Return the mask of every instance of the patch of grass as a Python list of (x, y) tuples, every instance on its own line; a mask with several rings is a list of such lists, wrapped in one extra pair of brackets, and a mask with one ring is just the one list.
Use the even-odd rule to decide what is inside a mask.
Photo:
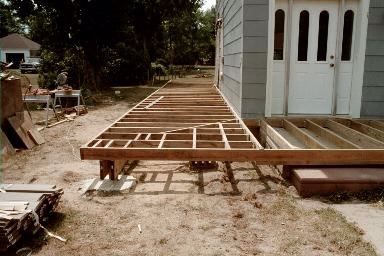
[[(136, 87), (129, 87), (116, 89), (112, 89), (98, 93), (92, 93), (88, 90), (84, 90), (84, 97), (87, 105), (111, 105), (115, 103), (113, 102), (123, 101), (134, 104), (140, 102), (156, 90), (158, 88), (144, 87), (140, 87), (134, 86)], [(121, 93), (116, 93), (118, 91)]]
[(299, 253), (300, 249), (302, 246), (302, 240), (298, 237), (288, 237), (288, 238), (280, 249), (280, 250), (286, 254), (291, 255), (296, 255)]
[(274, 202), (270, 205), (266, 207), (263, 208), (263, 211), (264, 215), (274, 214), (291, 220), (295, 220), (299, 218), (302, 213), (301, 209), (297, 207), (296, 201), (292, 198), (287, 196), (283, 197), (280, 197)]
[(362, 240), (363, 231), (354, 225), (350, 223), (339, 213), (335, 210), (331, 208), (323, 208), (325, 209), (315, 210), (315, 212), (319, 217), (318, 221), (314, 223), (314, 229), (320, 233), (322, 238), (323, 237), (330, 242), (330, 246), (334, 247), (337, 251), (341, 252), (346, 255), (377, 255), (372, 245)]

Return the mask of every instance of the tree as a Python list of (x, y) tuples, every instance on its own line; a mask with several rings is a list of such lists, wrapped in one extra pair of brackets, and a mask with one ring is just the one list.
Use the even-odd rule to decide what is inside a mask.
[[(62, 0), (58, 1), (46, 0), (9, 0), (10, 6), (20, 19), (24, 21), (29, 25), (31, 38), (42, 44), (43, 71), (46, 75), (51, 69), (58, 73), (62, 69), (72, 69), (74, 80), (92, 89), (99, 89), (103, 84), (116, 83), (131, 83), (144, 82), (148, 77), (151, 62), (159, 58), (169, 57), (170, 61), (180, 63), (184, 61), (193, 62), (200, 58), (198, 50), (202, 49), (204, 44), (195, 42), (199, 39), (199, 9), (202, 0), (112, 0), (108, 1), (100, 0)], [(44, 80), (47, 84), (52, 83), (53, 75), (47, 75)], [(206, 37), (202, 36), (202, 40), (206, 40)], [(166, 54), (171, 50), (173, 54)], [(205, 19), (201, 20), (205, 25)]]
[(167, 39), (167, 44), (166, 57), (171, 64), (187, 64), (192, 65), (196, 63), (201, 63), (205, 62), (212, 63), (214, 62), (215, 47), (215, 9), (213, 8), (205, 12), (201, 11), (199, 5), (195, 5), (188, 13), (184, 13), (179, 16), (170, 18), (169, 21), (164, 24), (164, 28)]
[(15, 18), (12, 14), (12, 12), (10, 6), (1, 1), (0, 2), (0, 37), (2, 37), (6, 36), (11, 33), (21, 33), (22, 31), (22, 27), (23, 27), (19, 20)]
[(198, 44), (197, 46), (199, 54), (199, 62), (206, 62), (207, 64), (214, 65), (215, 57), (215, 46), (216, 34), (215, 30), (216, 16), (215, 9), (213, 6), (211, 9), (204, 12), (198, 12), (199, 29), (198, 38), (197, 40)]

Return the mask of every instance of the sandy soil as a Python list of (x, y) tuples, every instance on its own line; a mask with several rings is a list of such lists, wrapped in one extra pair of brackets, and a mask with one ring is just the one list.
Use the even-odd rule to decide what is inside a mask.
[[(99, 194), (81, 195), (80, 190), (85, 180), (98, 177), (98, 161), (81, 161), (79, 157), (79, 148), (133, 106), (134, 96), (126, 101), (113, 101), (109, 104), (90, 109), (89, 113), (70, 122), (42, 131), (46, 143), (31, 150), (20, 152), (3, 163), (4, 171), (4, 183), (49, 183), (64, 188), (65, 192), (57, 212), (46, 225), (52, 231), (68, 239), (67, 244), (41, 234), (24, 240), (17, 248), (28, 246), (34, 249), (34, 255), (376, 255), (373, 247), (362, 239), (363, 231), (346, 221), (344, 217), (327, 205), (307, 207), (297, 195), (293, 187), (286, 183), (273, 168), (266, 166), (258, 166), (254, 163), (233, 163), (232, 168), (235, 179), (229, 179), (222, 164), (215, 169), (200, 171), (191, 171), (186, 162), (142, 161), (135, 166), (131, 166), (129, 173), (137, 178), (139, 184), (130, 192), (111, 194)], [(129, 94), (138, 95), (143, 94), (143, 88), (132, 89)], [(45, 114), (41, 111), (32, 113), (36, 119)], [(141, 225), (142, 233), (139, 232), (138, 225)]]

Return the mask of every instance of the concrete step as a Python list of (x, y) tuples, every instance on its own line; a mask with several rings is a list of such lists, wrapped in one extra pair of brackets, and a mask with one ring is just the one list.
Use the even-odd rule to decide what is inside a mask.
[(356, 192), (364, 190), (373, 189), (379, 187), (384, 186), (384, 168), (337, 167), (317, 167), (315, 168), (309, 167), (297, 168), (292, 170), (291, 180), (294, 185), (301, 196), (306, 197), (317, 195), (328, 195), (337, 192)]

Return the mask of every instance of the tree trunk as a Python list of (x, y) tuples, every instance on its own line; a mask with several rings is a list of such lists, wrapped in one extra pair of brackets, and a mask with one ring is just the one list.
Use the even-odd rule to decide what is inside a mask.
[(99, 55), (97, 46), (93, 46), (89, 45), (84, 47), (85, 51), (84, 52), (84, 59), (85, 57), (84, 66), (84, 83), (87, 87), (88, 88), (92, 90), (97, 91), (101, 89), (101, 71), (100, 62), (98, 58)]

